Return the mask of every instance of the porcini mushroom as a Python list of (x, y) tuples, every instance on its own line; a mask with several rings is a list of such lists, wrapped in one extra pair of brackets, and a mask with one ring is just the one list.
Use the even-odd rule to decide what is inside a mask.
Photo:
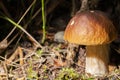
[(95, 10), (93, 11), (87, 11), (75, 13), (77, 14), (71, 19), (66, 28), (64, 35), (64, 39), (69, 42), (72, 43), (83, 45), (86, 45), (86, 63), (85, 68), (86, 73), (89, 73), (96, 76), (106, 75), (104, 74), (108, 73), (108, 69), (109, 55), (109, 43), (110, 43), (117, 37), (117, 33), (115, 28), (112, 22), (104, 13), (100, 11)]

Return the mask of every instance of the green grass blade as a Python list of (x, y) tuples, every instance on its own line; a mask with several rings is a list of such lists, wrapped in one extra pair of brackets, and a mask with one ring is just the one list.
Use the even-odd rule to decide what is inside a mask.
[(42, 25), (43, 32), (42, 43), (44, 43), (46, 35), (46, 28), (45, 30), (46, 24), (45, 26), (46, 22), (45, 13), (44, 4), (44, 0), (41, 0), (42, 6), (42, 14), (43, 26)]
[(29, 36), (27, 37), (30, 37), (37, 45), (38, 46), (42, 48), (42, 46), (29, 34), (23, 27), (16, 23), (14, 21), (7, 17), (0, 16), (0, 18), (2, 18), (13, 24), (13, 25), (21, 30), (26, 34)]

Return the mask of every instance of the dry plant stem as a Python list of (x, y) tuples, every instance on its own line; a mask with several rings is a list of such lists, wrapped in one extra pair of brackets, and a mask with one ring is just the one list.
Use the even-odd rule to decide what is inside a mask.
[(17, 48), (10, 58), (6, 60), (6, 64), (10, 64), (15, 58), (18, 54), (18, 48)]
[(108, 69), (109, 55), (109, 45), (97, 45), (95, 46), (87, 46), (86, 49), (86, 54), (87, 52), (86, 57), (86, 72), (91, 74), (95, 76), (100, 76), (104, 75), (108, 73)]
[[(32, 3), (25, 12), (17, 23), (18, 24), (21, 22), (28, 12), (34, 4), (35, 4), (36, 0), (34, 0)], [(12, 30), (5, 39), (6, 39), (13, 33), (16, 28), (15, 26)]]
[(82, 1), (81, 4), (80, 11), (84, 11), (89, 9), (88, 6), (88, 0), (80, 0)]
[(21, 67), (23, 64), (23, 53), (21, 47), (18, 47), (14, 53), (12, 55), (7, 61), (6, 63), (8, 64), (12, 62), (18, 54), (20, 57), (20, 63)]
[(22, 47), (18, 47), (19, 54), (20, 58), (20, 65), (22, 66), (24, 64), (23, 57), (23, 52), (21, 48)]
[(71, 16), (74, 16), (76, 11), (76, 8), (75, 10), (76, 6), (75, 0), (72, 0), (72, 9)]
[[(25, 12), (17, 23), (18, 24), (22, 21), (25, 16), (34, 4), (35, 4), (36, 0), (34, 0), (32, 3)], [(5, 38), (3, 41), (8, 39), (12, 33), (13, 33), (16, 28), (15, 26), (11, 31)], [(14, 39), (12, 39), (7, 46), (11, 43)], [(6, 13), (7, 14), (9, 15), (6, 15), (10, 17), (9, 13)], [(2, 4), (1, 2), (0, 5), (3, 5), (4, 8), (3, 2)], [(6, 9), (5, 7), (5, 9), (3, 8), (5, 10), (6, 10), (6, 12), (8, 11)]]
[[(24, 29), (26, 29), (29, 23), (40, 13), (41, 9), (41, 7), (40, 7), (31, 18), (32, 19), (28, 20), (28, 21), (24, 26), (23, 25)], [(20, 19), (18, 23), (19, 24), (24, 17), (31, 8), (32, 6), (35, 2), (33, 2), (26, 11)], [(23, 31), (22, 33), (16, 44), (17, 44), (23, 35), (24, 33)], [(35, 42), (28, 37), (30, 41), (32, 41), (33, 43)], [(47, 0), (45, 4), (49, 3), (48, 2)], [(13, 29), (14, 30), (10, 32), (12, 32), (15, 30)], [(15, 29), (17, 28), (15, 27), (14, 27)], [(35, 45), (36, 44), (34, 44), (34, 45)], [(17, 46), (18, 45), (16, 45), (16, 46)], [(15, 46), (15, 48), (16, 48), (16, 47)]]
[(4, 62), (4, 68), (6, 72), (6, 80), (8, 80), (8, 73), (7, 66)]

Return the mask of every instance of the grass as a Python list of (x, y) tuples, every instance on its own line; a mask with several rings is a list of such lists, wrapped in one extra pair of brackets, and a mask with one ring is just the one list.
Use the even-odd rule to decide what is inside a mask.
[(42, 10), (42, 17), (43, 27), (42, 25), (43, 32), (42, 43), (44, 43), (46, 34), (46, 20), (45, 15), (45, 11), (44, 6), (45, 8), (44, 1), (45, 0), (41, 0)]
[(79, 74), (72, 68), (62, 68), (62, 69), (58, 75), (58, 77), (54, 80), (79, 80)]

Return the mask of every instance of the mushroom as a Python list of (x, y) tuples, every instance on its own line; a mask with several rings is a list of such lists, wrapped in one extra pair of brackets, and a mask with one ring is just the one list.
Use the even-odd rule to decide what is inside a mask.
[(88, 11), (80, 12), (76, 13), (76, 14), (70, 21), (67, 26), (65, 30), (64, 37), (65, 40), (71, 43), (82, 45), (86, 45), (86, 59), (85, 72), (95, 76), (102, 76), (108, 73), (109, 71), (108, 72), (109, 55), (109, 45), (112, 41), (116, 39), (117, 35), (117, 32), (111, 20), (107, 17), (105, 13), (97, 10), (93, 10), (95, 11)]

